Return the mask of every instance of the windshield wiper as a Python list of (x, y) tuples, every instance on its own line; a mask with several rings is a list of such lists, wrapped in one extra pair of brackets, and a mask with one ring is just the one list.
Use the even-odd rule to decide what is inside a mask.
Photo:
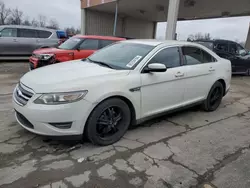
[(87, 60), (93, 63), (100, 64), (98, 65), (109, 67), (107, 68), (114, 69), (112, 66), (104, 62), (96, 61), (93, 60), (89, 58), (86, 58)]

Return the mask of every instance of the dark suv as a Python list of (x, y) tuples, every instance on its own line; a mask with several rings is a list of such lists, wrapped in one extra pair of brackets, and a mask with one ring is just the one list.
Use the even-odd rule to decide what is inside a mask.
[(235, 42), (227, 40), (197, 40), (199, 41), (194, 41), (207, 47), (212, 50), (218, 55), (223, 58), (230, 60), (232, 65), (232, 73), (235, 74), (243, 74), (250, 75), (250, 55), (248, 51), (244, 49), (241, 45)]

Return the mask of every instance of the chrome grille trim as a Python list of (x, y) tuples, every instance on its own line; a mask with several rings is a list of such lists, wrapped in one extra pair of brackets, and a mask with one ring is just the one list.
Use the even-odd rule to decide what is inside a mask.
[(22, 87), (23, 86), (19, 83), (16, 88), (14, 92), (14, 99), (16, 103), (22, 106), (26, 105), (30, 99), (34, 94), (27, 90)]

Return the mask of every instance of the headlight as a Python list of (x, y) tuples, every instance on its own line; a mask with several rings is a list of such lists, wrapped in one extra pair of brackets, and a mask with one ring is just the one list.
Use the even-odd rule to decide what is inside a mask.
[(37, 104), (55, 105), (70, 103), (78, 101), (84, 98), (88, 91), (86, 89), (85, 91), (73, 92), (63, 93), (45, 94), (44, 94), (35, 100), (34, 103)]
[(54, 54), (39, 54), (38, 57), (40, 60), (47, 60), (54, 56)]

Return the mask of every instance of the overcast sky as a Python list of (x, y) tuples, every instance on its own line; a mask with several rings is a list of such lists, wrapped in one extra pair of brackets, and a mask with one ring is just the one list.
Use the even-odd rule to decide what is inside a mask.
[[(30, 18), (36, 17), (40, 14), (46, 15), (50, 19), (56, 19), (59, 23), (61, 28), (73, 26), (76, 27), (80, 27), (80, 0), (2, 0), (8, 7), (13, 8), (17, 7), (24, 12), (24, 14)], [(218, 38), (234, 40), (245, 41), (249, 27), (250, 20), (250, 16), (246, 17), (229, 18), (217, 19), (204, 20), (190, 21), (184, 21), (178, 22), (177, 26), (178, 40), (186, 40), (189, 34), (194, 34), (199, 32), (204, 33), (210, 33), (213, 38)], [(165, 34), (166, 23), (160, 23), (158, 29), (157, 33), (157, 37), (164, 38)]]

